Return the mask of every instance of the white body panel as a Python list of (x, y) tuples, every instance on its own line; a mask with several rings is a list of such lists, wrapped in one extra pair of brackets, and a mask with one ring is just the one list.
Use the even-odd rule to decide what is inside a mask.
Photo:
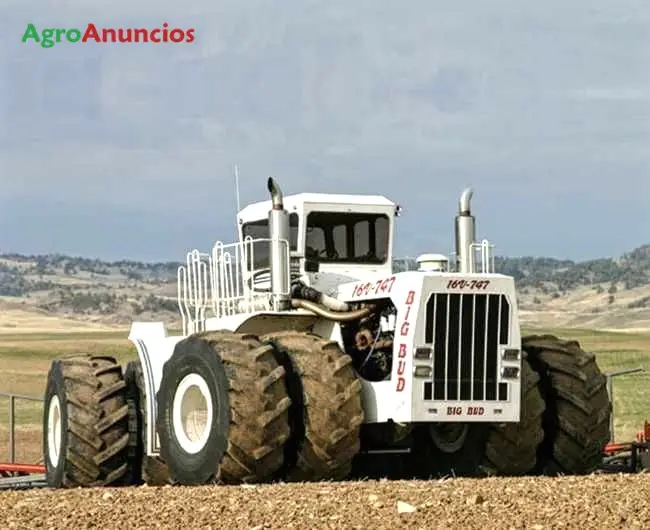
[[(521, 358), (507, 362), (501, 359), (501, 354), (505, 349), (520, 350), (521, 344), (513, 278), (500, 275), (406, 272), (365, 282), (355, 282), (341, 285), (338, 290), (338, 299), (351, 302), (390, 297), (397, 309), (392, 371), (389, 381), (372, 382), (363, 380), (363, 402), (366, 423), (401, 422), (508, 422), (519, 421), (520, 409), (520, 381), (518, 376), (510, 379), (503, 378), (500, 371), (503, 366), (521, 368)], [(484, 295), (494, 295), (501, 301), (507, 299), (508, 339), (506, 344), (497, 345), (493, 353), (493, 374), (492, 387), (498, 388), (500, 383), (508, 386), (507, 399), (464, 399), (448, 394), (440, 398), (433, 395), (426, 396), (426, 385), (430, 383), (434, 387), (435, 354), (429, 359), (415, 359), (416, 347), (433, 349), (433, 343), (427, 339), (427, 321), (426, 306), (431, 296), (436, 295), (462, 295), (464, 300), (473, 300)], [(147, 417), (150, 433), (147, 451), (149, 455), (158, 453), (158, 445), (153, 435), (156, 415), (156, 396), (160, 386), (163, 365), (170, 358), (176, 345), (184, 336), (168, 337), (163, 323), (134, 323), (129, 337), (136, 345), (145, 376), (149, 396)], [(227, 329), (232, 331), (262, 334), (283, 329), (310, 330), (341, 343), (339, 325), (322, 319), (306, 311), (257, 312), (205, 319), (201, 328), (206, 331)], [(431, 375), (423, 377), (414, 375), (415, 366), (431, 367)], [(460, 349), (449, 351), (449, 335), (445, 344), (446, 361), (454, 356), (460, 357)], [(483, 396), (489, 383), (481, 374), (476, 373), (472, 381), (481, 380)], [(459, 376), (455, 384), (458, 392), (463, 378)], [(446, 371), (445, 378), (454, 380), (453, 375)], [(484, 355), (486, 342), (478, 355)], [(474, 329), (484, 329), (479, 322)], [(466, 282), (452, 287), (458, 281)]]
[[(521, 339), (514, 284), (512, 277), (495, 274), (467, 274), (406, 272), (368, 282), (358, 282), (342, 285), (339, 289), (338, 298), (347, 301), (379, 299), (389, 295), (397, 309), (397, 315), (393, 351), (393, 363), (390, 381), (372, 382), (363, 381), (365, 405), (366, 423), (379, 423), (391, 420), (398, 422), (512, 422), (520, 420), (520, 378), (504, 379), (501, 374), (501, 368), (506, 366), (521, 369), (521, 356), (511, 362), (500, 359), (504, 350), (521, 350)], [(492, 386), (504, 383), (508, 385), (507, 399), (488, 401), (484, 399), (450, 399), (449, 392), (444, 399), (425, 399), (425, 382), (429, 382), (431, 378), (414, 376), (415, 365), (434, 368), (434, 356), (429, 360), (418, 360), (413, 357), (417, 347), (432, 349), (433, 342), (426, 340), (426, 305), (430, 296), (437, 294), (457, 294), (469, 300), (482, 295), (492, 295), (507, 300), (508, 339), (506, 344), (496, 344), (496, 372)], [(446, 347), (447, 360), (460, 351), (452, 352)], [(450, 289), (449, 284), (458, 281), (465, 282)], [(484, 395), (487, 383), (483, 383), (482, 391)], [(445, 379), (453, 375), (445, 372)], [(480, 321), (475, 328), (482, 329)], [(477, 380), (483, 374), (474, 374)], [(460, 393), (458, 381), (456, 392)], [(387, 289), (382, 293), (385, 284)]]
[(168, 336), (163, 322), (134, 322), (129, 333), (129, 338), (135, 345), (142, 368), (147, 398), (147, 409), (146, 413), (148, 433), (146, 450), (149, 455), (159, 455), (159, 442), (155, 427), (157, 415), (157, 402), (156, 398), (162, 377), (163, 366), (171, 356), (177, 343), (185, 337), (181, 336)]

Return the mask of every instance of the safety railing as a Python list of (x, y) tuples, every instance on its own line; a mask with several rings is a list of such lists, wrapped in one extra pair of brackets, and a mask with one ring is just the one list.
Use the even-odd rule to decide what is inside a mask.
[[(479, 242), (470, 243), (469, 251), (473, 257), (470, 273), (485, 274), (492, 274), (496, 273), (494, 245), (485, 238)], [(458, 259), (458, 253), (452, 252), (449, 256), (449, 272), (459, 272)]]
[[(271, 239), (265, 238), (254, 239), (247, 237), (244, 241), (225, 245), (218, 241), (209, 255), (196, 250), (187, 253), (186, 264), (179, 267), (177, 295), (182, 321), (184, 335), (202, 331), (207, 314), (218, 318), (232, 315), (248, 313), (269, 308), (269, 294), (271, 283), (271, 268), (255, 269), (255, 247), (261, 250), (268, 246), (267, 256), (270, 252)], [(281, 252), (285, 254), (280, 261), (287, 269), (284, 274), (290, 275), (290, 249), (288, 240), (280, 240)]]
[(483, 241), (473, 243), (470, 247), (470, 252), (473, 252), (475, 257), (474, 261), (476, 265), (476, 269), (469, 272), (485, 274), (493, 274), (495, 271), (495, 264), (494, 245), (486, 239), (482, 240)]
[(178, 305), (180, 310), (184, 336), (196, 332), (202, 331), (201, 326), (205, 319), (205, 312), (209, 305), (209, 290), (210, 286), (209, 271), (210, 256), (202, 253), (197, 250), (193, 250), (187, 254), (186, 263), (178, 268), (177, 289)]
[[(471, 273), (492, 274), (496, 272), (494, 245), (486, 239), (470, 244), (470, 251), (474, 257), (472, 270), (468, 271)], [(393, 273), (413, 271), (418, 270), (417, 257), (410, 257), (393, 258)], [(447, 257), (447, 267), (442, 271), (455, 273), (459, 272), (458, 261), (458, 256), (456, 252), (451, 252)]]

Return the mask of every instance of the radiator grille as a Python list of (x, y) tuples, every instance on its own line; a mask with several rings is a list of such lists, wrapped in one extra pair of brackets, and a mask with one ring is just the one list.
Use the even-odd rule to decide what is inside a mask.
[(507, 345), (509, 341), (510, 307), (505, 295), (487, 294), (433, 293), (429, 298), (426, 309), (425, 343), (433, 345), (433, 381), (425, 383), (425, 399), (460, 401), (484, 400), (489, 401), (507, 401), (508, 383), (498, 383), (498, 345)]

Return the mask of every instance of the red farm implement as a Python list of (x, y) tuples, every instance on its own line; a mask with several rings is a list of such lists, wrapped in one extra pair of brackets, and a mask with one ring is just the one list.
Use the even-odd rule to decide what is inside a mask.
[[(635, 441), (627, 442), (616, 442), (614, 433), (613, 416), (612, 414), (610, 429), (612, 440), (604, 449), (604, 456), (602, 470), (604, 472), (617, 473), (633, 473), (650, 470), (650, 423), (645, 422), (643, 430), (638, 432)], [(607, 374), (607, 383), (611, 401), (614, 402), (613, 383), (613, 379), (618, 376), (644, 372), (643, 368), (636, 368), (611, 373)]]

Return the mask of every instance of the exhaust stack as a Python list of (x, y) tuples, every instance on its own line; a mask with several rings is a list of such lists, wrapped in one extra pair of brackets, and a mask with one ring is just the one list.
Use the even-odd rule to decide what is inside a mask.
[(274, 310), (278, 311), (290, 309), (290, 251), (288, 247), (290, 240), (290, 232), (289, 213), (284, 209), (281, 189), (271, 176), (267, 183), (268, 190), (271, 195), (272, 207), (269, 213), (269, 233), (270, 243), (269, 262), (271, 281), (271, 290)]
[(471, 273), (475, 272), (476, 266), (475, 254), (471, 246), (475, 241), (475, 219), (472, 215), (470, 202), (473, 194), (472, 188), (467, 188), (462, 193), (459, 202), (459, 212), (455, 219), (456, 256), (459, 273)]

